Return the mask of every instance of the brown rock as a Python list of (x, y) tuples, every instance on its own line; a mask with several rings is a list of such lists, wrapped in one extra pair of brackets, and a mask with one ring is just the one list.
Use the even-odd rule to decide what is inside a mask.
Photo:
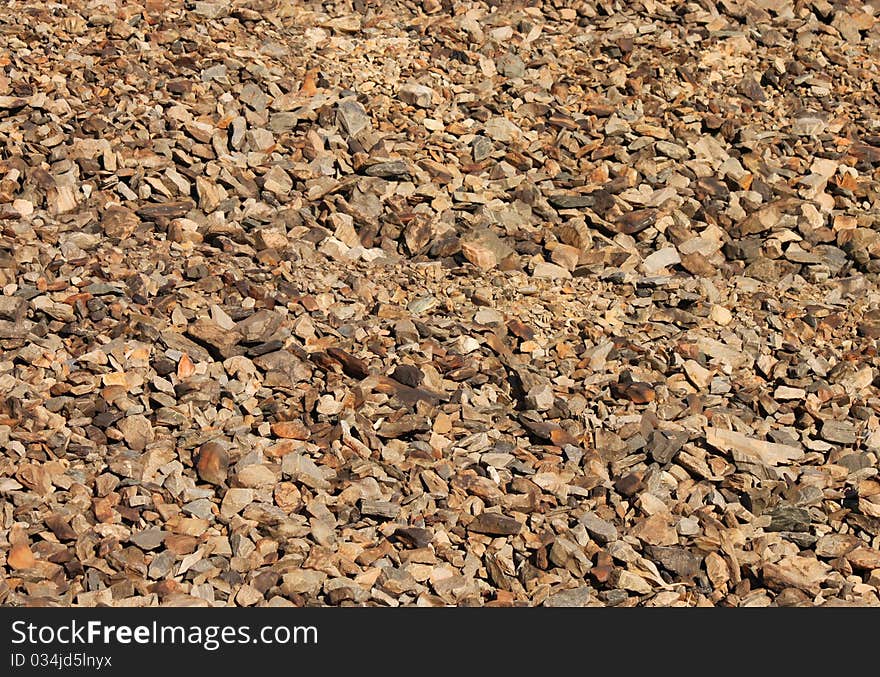
[(307, 426), (300, 420), (295, 420), (291, 421), (281, 421), (272, 423), (270, 427), (273, 434), (277, 437), (285, 439), (307, 440), (310, 436), (310, 432)]
[(473, 519), (468, 525), (468, 529), (473, 532), (491, 535), (514, 535), (520, 532), (522, 524), (515, 519), (498, 513), (492, 513), (484, 512)]
[(21, 543), (12, 546), (7, 555), (7, 563), (12, 569), (17, 570), (28, 569), (34, 567), (37, 561), (33, 553), (27, 544)]
[(216, 441), (203, 443), (199, 449), (196, 467), (199, 478), (206, 482), (216, 485), (221, 485), (226, 482), (229, 462), (229, 455), (224, 443)]

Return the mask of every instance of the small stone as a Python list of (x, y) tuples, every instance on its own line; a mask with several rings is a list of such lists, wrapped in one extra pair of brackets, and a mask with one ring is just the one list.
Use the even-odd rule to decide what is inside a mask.
[(430, 530), (418, 527), (398, 527), (394, 532), (394, 538), (404, 543), (411, 548), (419, 549), (428, 547), (431, 543), (433, 538)]
[(300, 420), (294, 420), (290, 421), (281, 421), (272, 423), (270, 427), (272, 434), (279, 438), (286, 439), (307, 440), (310, 436), (310, 432), (307, 426)]
[(488, 119), (484, 126), (484, 134), (491, 139), (503, 143), (508, 143), (517, 140), (522, 137), (522, 130), (512, 122), (506, 118), (502, 117), (496, 117)]
[(525, 64), (521, 58), (517, 55), (512, 53), (503, 54), (503, 55), (496, 60), (496, 67), (499, 73), (509, 78), (522, 78), (525, 74)]
[(612, 396), (618, 399), (625, 399), (637, 404), (647, 404), (653, 401), (656, 396), (656, 392), (650, 384), (642, 382), (629, 382), (625, 383), (618, 383), (612, 384), (611, 391)]
[(242, 337), (236, 332), (225, 329), (212, 320), (203, 317), (188, 326), (187, 333), (192, 339), (212, 350), (221, 358), (231, 357), (235, 352), (235, 347)]
[(261, 464), (250, 464), (238, 470), (235, 475), (232, 483), (236, 486), (256, 489), (273, 486), (277, 482), (278, 478), (273, 470), (268, 466)]
[(530, 408), (540, 411), (546, 411), (552, 408), (555, 403), (555, 395), (552, 387), (548, 384), (544, 384), (535, 386), (529, 390), (526, 396), (526, 400)]
[(556, 264), (564, 268), (570, 272), (577, 268), (580, 258), (581, 250), (572, 246), (559, 244), (552, 249), (551, 256), (551, 260)]
[(543, 606), (548, 607), (585, 607), (590, 600), (591, 596), (591, 589), (588, 587), (580, 587), (578, 588), (564, 590), (551, 595), (543, 602)]
[(0, 319), (4, 319), (13, 322), (19, 322), (25, 318), (28, 308), (27, 300), (23, 298), (14, 296), (4, 296), (0, 295)]
[(849, 534), (841, 534), (831, 533), (820, 537), (816, 543), (815, 550), (817, 556), (827, 558), (836, 558), (841, 557), (852, 550), (862, 545), (862, 541), (856, 536)]
[(633, 496), (643, 488), (643, 478), (640, 473), (628, 473), (614, 481), (614, 489), (625, 496)]
[(820, 118), (807, 116), (796, 118), (791, 125), (791, 133), (796, 135), (803, 136), (817, 137), (825, 131), (826, 127), (825, 121)]
[(676, 574), (684, 579), (692, 578), (699, 573), (702, 561), (701, 557), (681, 547), (659, 546), (649, 546), (645, 548), (647, 555), (665, 569)]
[(522, 524), (515, 519), (511, 517), (497, 513), (483, 512), (472, 520), (467, 526), (468, 530), (478, 533), (502, 536), (518, 534), (522, 528)]
[(717, 272), (716, 268), (704, 255), (699, 252), (681, 253), (681, 264), (684, 269), (693, 275), (701, 277), (712, 278)]
[(489, 229), (478, 229), (461, 240), (461, 250), (466, 259), (482, 270), (489, 270), (514, 257), (516, 252)]
[(780, 386), (773, 392), (773, 397), (777, 400), (800, 400), (806, 398), (806, 391), (801, 388), (794, 388), (786, 386)]
[(571, 278), (571, 273), (568, 269), (558, 265), (546, 262), (540, 262), (535, 267), (532, 274), (534, 278), (559, 279), (566, 279)]
[(264, 189), (274, 194), (278, 197), (286, 196), (293, 189), (293, 182), (290, 176), (280, 167), (276, 165), (269, 170), (263, 177), (264, 181), (263, 185)]
[(392, 519), (396, 518), (400, 511), (400, 506), (396, 503), (385, 501), (380, 501), (363, 499), (360, 503), (360, 510), (362, 515), (374, 517), (381, 517), (385, 519)]
[(143, 451), (149, 443), (155, 439), (154, 431), (149, 419), (142, 415), (135, 415), (124, 418), (118, 422), (117, 426), (122, 433), (127, 444), (130, 448), (136, 451)]
[(12, 546), (7, 555), (6, 562), (13, 570), (20, 570), (32, 568), (36, 565), (37, 561), (33, 553), (27, 544), (20, 543)]
[(767, 97), (763, 89), (752, 75), (747, 75), (742, 78), (737, 87), (738, 91), (747, 98), (755, 102), (763, 102), (767, 100)]
[(230, 488), (226, 493), (221, 504), (220, 511), (221, 516), (228, 518), (238, 513), (253, 502), (254, 498), (254, 490), (249, 488)]
[(775, 563), (768, 562), (763, 565), (762, 571), (764, 583), (773, 589), (780, 590), (789, 587), (793, 587), (813, 595), (818, 595), (821, 589), (821, 585), (825, 580), (831, 568), (811, 557), (787, 556)]
[(809, 512), (805, 509), (792, 506), (781, 505), (771, 512), (771, 524), (765, 528), (769, 531), (807, 532), (810, 530), (811, 518)]
[(168, 533), (158, 528), (151, 528), (135, 533), (128, 539), (138, 547), (144, 550), (154, 550), (162, 545)]
[(849, 551), (844, 555), (845, 559), (857, 570), (869, 570), (880, 569), (880, 551), (870, 547), (860, 546)]
[(799, 447), (792, 445), (779, 444), (751, 438), (741, 433), (720, 428), (708, 428), (706, 432), (706, 440), (712, 446), (722, 451), (731, 452), (735, 461), (758, 462), (772, 466), (789, 463), (804, 457), (804, 451)]
[(362, 104), (352, 99), (347, 99), (339, 103), (337, 111), (337, 122), (349, 137), (355, 137), (371, 126), (371, 121)]
[(283, 594), (288, 595), (304, 594), (305, 595), (316, 595), (322, 588), (325, 581), (328, 575), (322, 571), (306, 569), (296, 569), (283, 575), (282, 579), (281, 590)]
[(839, 421), (827, 420), (823, 422), (821, 430), (821, 438), (829, 442), (845, 445), (854, 445), (857, 440), (857, 435), (855, 426), (851, 423), (846, 421)]
[(423, 108), (431, 107), (435, 94), (434, 90), (429, 87), (423, 85), (412, 83), (401, 86), (398, 95), (401, 100), (407, 104)]
[(693, 385), (699, 388), (707, 388), (711, 382), (713, 377), (713, 372), (705, 368), (694, 360), (686, 360), (683, 366), (686, 375)]
[(216, 485), (221, 485), (226, 482), (229, 462), (229, 456), (224, 443), (213, 441), (204, 443), (199, 449), (196, 465), (199, 478), (203, 481)]
[(598, 543), (603, 545), (618, 539), (618, 532), (614, 525), (607, 521), (600, 518), (593, 513), (588, 511), (579, 518), (579, 522), (583, 524), (592, 537), (596, 539)]
[(729, 325), (733, 320), (733, 313), (728, 309), (723, 306), (717, 304), (713, 304), (710, 309), (710, 318), (717, 324), (723, 326)]
[(655, 275), (668, 268), (681, 262), (680, 256), (677, 250), (673, 247), (667, 247), (653, 253), (644, 259), (641, 266), (647, 275)]

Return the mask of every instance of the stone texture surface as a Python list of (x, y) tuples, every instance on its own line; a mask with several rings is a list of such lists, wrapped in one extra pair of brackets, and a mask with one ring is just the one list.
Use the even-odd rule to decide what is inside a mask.
[(69, 1), (62, 3), (8, 2), (0, 12), (0, 603), (11, 606), (314, 606), (753, 606), (880, 605), (880, 408), (877, 341), (880, 336), (880, 155), (877, 4), (774, 1), (384, 2)]

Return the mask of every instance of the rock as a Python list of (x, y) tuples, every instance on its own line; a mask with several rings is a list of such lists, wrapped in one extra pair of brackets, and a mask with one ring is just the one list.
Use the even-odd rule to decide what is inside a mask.
[(552, 387), (548, 384), (537, 385), (530, 389), (526, 396), (526, 401), (530, 408), (540, 411), (547, 411), (553, 407), (555, 403), (555, 396)]
[(592, 207), (595, 203), (595, 198), (587, 194), (578, 195), (560, 194), (558, 195), (548, 196), (548, 202), (553, 206), (559, 209), (579, 209), (585, 207)]
[(861, 546), (848, 551), (844, 556), (854, 569), (859, 570), (874, 570), (880, 568), (880, 551), (873, 548)]
[(310, 432), (307, 426), (299, 419), (294, 421), (280, 421), (272, 423), (270, 427), (272, 434), (280, 438), (286, 439), (307, 440), (310, 436)]
[(815, 596), (820, 592), (822, 583), (826, 580), (830, 567), (810, 557), (788, 556), (775, 563), (766, 562), (761, 570), (765, 584), (774, 589), (781, 590), (787, 587), (793, 587)]
[(797, 135), (802, 136), (817, 137), (823, 133), (826, 128), (826, 124), (823, 119), (816, 117), (805, 116), (797, 118), (792, 122), (791, 129), (791, 133)]
[(190, 325), (187, 330), (188, 336), (222, 358), (231, 357), (235, 352), (235, 347), (241, 338), (237, 332), (224, 329), (212, 320), (202, 318)]
[(223, 443), (215, 441), (203, 443), (199, 449), (196, 465), (199, 478), (203, 481), (215, 485), (221, 485), (225, 483), (227, 478), (229, 462), (229, 457), (227, 449)]
[(618, 225), (620, 232), (629, 235), (635, 235), (654, 225), (656, 221), (656, 210), (652, 209), (641, 209), (631, 211), (624, 214), (618, 219)]
[(484, 512), (473, 519), (468, 525), (468, 530), (478, 533), (501, 536), (514, 535), (520, 532), (522, 524), (515, 519), (498, 513), (492, 513)]
[(410, 548), (420, 549), (428, 546), (432, 541), (432, 533), (427, 529), (416, 527), (400, 527), (394, 530), (394, 538), (405, 544)]
[(611, 391), (613, 397), (620, 399), (625, 399), (637, 404), (646, 404), (652, 402), (656, 396), (656, 392), (649, 384), (642, 382), (625, 381), (612, 384)]
[(282, 593), (289, 596), (299, 594), (314, 595), (318, 593), (322, 588), (327, 576), (325, 572), (306, 569), (299, 569), (284, 574), (281, 586)]
[(717, 324), (723, 326), (729, 325), (733, 320), (733, 313), (726, 308), (717, 304), (713, 304), (710, 310), (710, 318)]
[(249, 488), (230, 488), (225, 494), (220, 507), (220, 512), (221, 516), (228, 518), (240, 512), (246, 507), (252, 503), (254, 499), (254, 490)]
[(717, 428), (707, 428), (706, 433), (706, 439), (709, 444), (721, 451), (731, 453), (735, 461), (758, 462), (770, 466), (790, 463), (804, 457), (804, 452), (801, 448), (791, 445), (772, 443), (752, 438), (734, 431)]
[(618, 532), (614, 525), (607, 521), (600, 518), (592, 512), (587, 512), (579, 517), (579, 521), (587, 530), (593, 538), (603, 545), (607, 543), (618, 539)]
[(555, 264), (544, 262), (540, 262), (535, 267), (532, 274), (534, 278), (561, 279), (571, 278), (571, 274), (568, 269)]
[(326, 491), (330, 485), (318, 468), (314, 461), (300, 453), (285, 455), (282, 464), (282, 472), (288, 475), (294, 480), (302, 483), (309, 487)]
[(827, 558), (836, 558), (841, 557), (850, 551), (861, 545), (861, 540), (851, 534), (842, 534), (830, 533), (819, 538), (816, 544), (815, 551), (817, 556)]
[(525, 65), (522, 59), (515, 54), (509, 53), (503, 55), (496, 60), (496, 67), (499, 73), (509, 78), (522, 78), (525, 74)]
[(684, 579), (691, 579), (699, 573), (702, 561), (701, 557), (683, 548), (678, 547), (656, 546), (648, 545), (645, 549), (647, 554), (652, 560), (657, 562), (665, 569)]
[(677, 250), (673, 247), (667, 247), (653, 253), (644, 259), (642, 263), (642, 267), (645, 273), (649, 275), (655, 275), (668, 268), (682, 262)]
[(561, 591), (551, 595), (545, 599), (543, 606), (548, 607), (585, 607), (591, 598), (591, 589), (585, 586), (583, 587)]
[(763, 102), (767, 100), (767, 97), (763, 89), (752, 75), (745, 75), (740, 81), (737, 88), (740, 93), (747, 98), (755, 102)]
[(413, 83), (403, 84), (398, 93), (400, 100), (410, 105), (424, 108), (431, 107), (435, 94), (434, 90), (429, 87), (422, 85)]
[(362, 499), (360, 503), (360, 510), (362, 515), (373, 517), (381, 517), (387, 519), (392, 519), (396, 518), (400, 511), (400, 506), (393, 502)]
[(263, 309), (252, 314), (236, 323), (235, 328), (236, 332), (240, 334), (242, 342), (248, 344), (255, 344), (267, 342), (281, 325), (284, 319), (281, 315), (273, 311)]
[(138, 547), (144, 550), (154, 550), (162, 545), (165, 539), (167, 532), (157, 528), (150, 528), (131, 535), (129, 540)]
[(839, 421), (827, 420), (823, 422), (821, 430), (821, 436), (825, 441), (846, 445), (853, 445), (857, 442), (856, 429), (852, 423), (844, 421)]
[(686, 375), (693, 385), (702, 389), (707, 388), (711, 382), (714, 374), (694, 360), (686, 360), (683, 366)]
[(276, 165), (269, 170), (263, 177), (263, 185), (264, 189), (274, 194), (278, 197), (286, 196), (293, 188), (293, 182), (290, 176), (280, 167)]
[(506, 118), (502, 117), (493, 117), (485, 122), (483, 133), (492, 140), (504, 143), (508, 143), (522, 138), (522, 130), (516, 125)]
[(482, 270), (489, 270), (505, 263), (511, 262), (516, 257), (516, 252), (489, 229), (477, 229), (461, 240), (461, 250), (466, 259)]
[(27, 314), (28, 304), (26, 300), (20, 297), (10, 296), (0, 296), (0, 319), (8, 320), (17, 323), (23, 320)]
[(251, 464), (239, 469), (234, 476), (233, 485), (240, 487), (258, 489), (275, 485), (278, 479), (275, 472), (268, 466), (261, 464)]
[(810, 529), (811, 520), (810, 513), (805, 509), (792, 506), (781, 505), (771, 512), (771, 522), (765, 529), (769, 531), (808, 532)]
[(122, 419), (116, 424), (123, 436), (126, 442), (130, 448), (136, 451), (143, 451), (155, 438), (154, 430), (148, 418), (142, 415), (133, 415)]
[(33, 553), (27, 544), (20, 543), (12, 546), (9, 551), (6, 560), (9, 567), (14, 570), (24, 570), (32, 568), (38, 563)]
[(352, 99), (347, 99), (340, 102), (337, 109), (336, 120), (344, 132), (350, 137), (356, 137), (362, 132), (371, 128), (371, 122), (366, 110), (362, 104)]

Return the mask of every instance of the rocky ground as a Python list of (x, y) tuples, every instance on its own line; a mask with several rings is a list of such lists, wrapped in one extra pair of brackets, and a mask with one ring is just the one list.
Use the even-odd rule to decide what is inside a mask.
[(773, 0), (476, 2), (455, 0), (300, 2), (286, 0), (9, 2), (0, 14), (0, 604), (32, 606), (279, 605), (807, 606), (880, 604), (880, 408), (877, 340), (880, 334), (880, 3)]

